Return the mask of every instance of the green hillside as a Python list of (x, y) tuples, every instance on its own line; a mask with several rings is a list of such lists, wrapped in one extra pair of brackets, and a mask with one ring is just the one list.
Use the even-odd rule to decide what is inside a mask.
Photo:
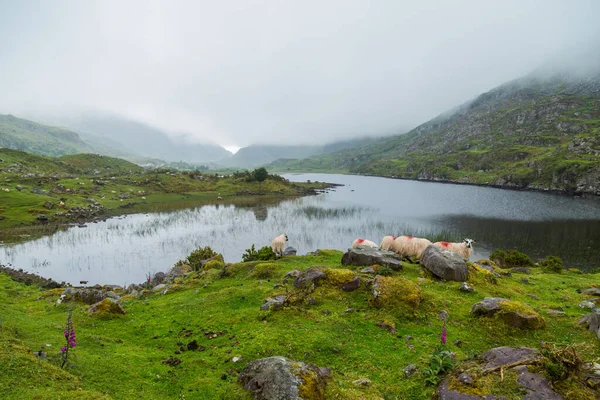
[(81, 139), (77, 133), (61, 128), (47, 126), (9, 115), (0, 115), (0, 147), (21, 150), (42, 155), (57, 156), (88, 152), (94, 152), (93, 148)]
[(280, 171), (336, 171), (411, 179), (458, 182), (527, 189), (550, 190), (578, 194), (600, 194), (600, 74), (581, 76), (555, 74), (547, 77), (530, 76), (505, 84), (479, 96), (475, 99), (414, 129), (407, 134), (385, 139), (370, 145), (304, 160), (280, 161), (271, 165), (270, 169)]

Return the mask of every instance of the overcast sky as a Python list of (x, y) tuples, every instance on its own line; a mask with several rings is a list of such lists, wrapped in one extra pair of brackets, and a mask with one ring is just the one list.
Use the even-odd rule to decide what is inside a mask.
[(476, 1), (324, 0), (223, 1), (83, 0), (0, 0), (0, 112), (18, 115), (73, 115), (85, 111), (113, 112), (175, 133), (186, 132), (231, 148), (257, 143), (306, 143), (366, 135), (401, 133), (407, 127), (412, 127), (495, 86), (531, 71), (549, 58), (575, 47), (586, 46), (600, 37), (600, 0), (560, 1)]

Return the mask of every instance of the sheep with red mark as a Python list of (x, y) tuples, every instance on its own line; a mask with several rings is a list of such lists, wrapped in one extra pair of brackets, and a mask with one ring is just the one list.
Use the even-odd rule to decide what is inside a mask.
[(379, 247), (384, 250), (389, 250), (394, 251), (395, 239), (397, 238), (394, 236), (385, 236), (382, 240), (380, 245)]
[(458, 243), (459, 242), (447, 242), (443, 241), (439, 242), (435, 242), (433, 245), (437, 247), (442, 250), (444, 250), (458, 254), (465, 259), (469, 259), (473, 251), (473, 243), (475, 243), (475, 240), (466, 238), (462, 242)]
[(375, 243), (369, 240), (364, 239), (360, 238), (357, 238), (352, 244), (352, 248), (355, 248), (359, 246), (365, 246), (369, 247), (378, 248), (379, 246)]
[(278, 255), (283, 258), (283, 255), (285, 248), (286, 243), (288, 240), (287, 234), (283, 233), (272, 240), (272, 247), (271, 245), (272, 250), (275, 254), (276, 259)]
[(422, 254), (426, 247), (432, 244), (428, 239), (415, 237), (411, 236), (401, 236), (395, 239), (394, 251), (400, 255), (406, 257), (413, 257), (420, 258)]

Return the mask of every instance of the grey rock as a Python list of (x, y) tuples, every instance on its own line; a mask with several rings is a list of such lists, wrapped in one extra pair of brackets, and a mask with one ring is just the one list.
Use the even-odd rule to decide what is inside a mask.
[(596, 304), (590, 301), (586, 300), (579, 303), (579, 307), (584, 309), (588, 309), (592, 310), (596, 308)]
[[(258, 400), (325, 400), (326, 377), (323, 370), (311, 364), (302, 362), (288, 360), (284, 357), (274, 356), (249, 362), (238, 378), (239, 383)], [(300, 387), (306, 384), (309, 386), (311, 395), (304, 398), (300, 397)]]
[(365, 246), (358, 246), (360, 247), (350, 249), (342, 256), (342, 265), (365, 266), (371, 266), (376, 264), (388, 267), (395, 271), (398, 271), (402, 269), (402, 264), (400, 260), (400, 256), (391, 251), (378, 249)]
[(114, 292), (112, 291), (110, 291), (106, 293), (106, 297), (111, 298), (115, 300), (119, 300), (120, 296)]
[(600, 289), (598, 288), (590, 288), (583, 291), (582, 294), (587, 295), (600, 296)]
[(285, 295), (279, 295), (272, 298), (267, 298), (265, 299), (265, 303), (259, 308), (264, 311), (273, 310), (278, 310), (282, 308), (286, 299)]
[(284, 276), (287, 277), (297, 277), (302, 273), (298, 270), (293, 270), (289, 272)]
[(36, 194), (44, 195), (48, 195), (49, 194), (45, 191), (37, 188), (33, 188), (29, 190), (31, 191), (29, 192)]
[(151, 286), (155, 286), (160, 284), (164, 282), (166, 278), (166, 274), (163, 272), (157, 272), (153, 277), (151, 281)]
[(50, 201), (46, 201), (44, 204), (44, 206), (45, 208), (51, 210), (49, 209), (53, 209), (55, 205)]
[(360, 288), (360, 279), (359, 277), (355, 277), (354, 279), (350, 281), (343, 284), (342, 289), (343, 291), (348, 292), (354, 291)]
[(33, 352), (34, 356), (39, 359), (44, 360), (48, 359), (47, 358), (47, 353), (43, 351), (40, 350), (40, 351)]
[(543, 376), (530, 372), (527, 367), (523, 365), (515, 368), (515, 370), (518, 374), (517, 383), (528, 392), (523, 399), (526, 400), (562, 400), (563, 398), (560, 394), (556, 393), (550, 386), (548, 380)]
[(539, 300), (538, 296), (537, 296), (534, 294), (528, 294), (526, 295), (534, 300)]
[(120, 198), (118, 199), (128, 199), (130, 198), (129, 194), (125, 193), (121, 193), (118, 197)]
[[(484, 400), (484, 398), (482, 397), (470, 395), (458, 392), (459, 391), (450, 389), (449, 384), (449, 378), (447, 378), (442, 381), (438, 387), (438, 400)], [(507, 398), (502, 396), (498, 397), (491, 395), (485, 396), (485, 400), (507, 400)]]
[(363, 268), (359, 271), (362, 273), (374, 274), (375, 272), (374, 268), (372, 267), (367, 267)]
[(97, 289), (89, 288), (81, 289), (67, 288), (64, 293), (72, 296), (74, 300), (80, 301), (86, 304), (91, 304), (97, 303), (101, 301), (107, 297), (107, 292)]
[(561, 310), (549, 309), (547, 312), (548, 315), (565, 315), (565, 312)]
[(487, 370), (519, 362), (533, 362), (539, 358), (540, 354), (536, 349), (525, 347), (511, 347), (505, 346), (491, 349), (481, 355), (481, 358), (485, 364), (482, 367), (483, 370)]
[(116, 301), (112, 299), (108, 298), (105, 299), (95, 304), (94, 304), (88, 309), (88, 313), (92, 314), (98, 312), (98, 306), (104, 302), (109, 302), (109, 308), (105, 311), (111, 314), (120, 314), (124, 315), (125, 311), (120, 304)]
[(510, 268), (510, 271), (513, 273), (517, 273), (530, 274), (531, 272), (530, 268), (524, 267), (513, 267), (515, 268)]
[(591, 331), (596, 334), (597, 337), (600, 341), (600, 314), (595, 312), (593, 313), (582, 316), (578, 322), (578, 325), (583, 325)]
[(283, 255), (286, 256), (295, 256), (297, 252), (297, 250), (293, 247), (289, 246), (285, 248)]
[(495, 314), (501, 310), (500, 302), (507, 300), (503, 298), (495, 298), (487, 297), (480, 301), (476, 303), (472, 306), (471, 313), (477, 316), (482, 316), (491, 317)]
[(299, 275), (294, 279), (293, 286), (297, 288), (305, 288), (309, 287), (313, 284), (317, 284), (318, 282), (326, 277), (326, 274), (318, 267), (310, 267)]
[(472, 292), (475, 290), (470, 286), (469, 286), (467, 282), (463, 282), (460, 286), (459, 289), (460, 291), (465, 292)]
[(37, 220), (42, 221), (48, 221), (48, 217), (44, 214), (39, 214), (36, 218)]
[(421, 265), (433, 274), (438, 277), (445, 280), (461, 282), (467, 281), (469, 276), (467, 266), (465, 260), (460, 256), (454, 253), (443, 251), (432, 245), (430, 245), (423, 251), (421, 258)]
[(459, 382), (463, 383), (461, 384), (472, 385), (473, 381), (473, 380), (472, 376), (468, 373), (461, 373), (458, 377)]
[(155, 286), (152, 289), (153, 292), (158, 292), (163, 290), (168, 286), (165, 284), (159, 284)]
[(361, 387), (365, 387), (370, 386), (372, 382), (367, 378), (361, 378), (352, 382), (354, 386)]
[(417, 368), (415, 364), (411, 364), (406, 367), (405, 367), (403, 371), (405, 375), (405, 377), (409, 378), (410, 377), (417, 371)]

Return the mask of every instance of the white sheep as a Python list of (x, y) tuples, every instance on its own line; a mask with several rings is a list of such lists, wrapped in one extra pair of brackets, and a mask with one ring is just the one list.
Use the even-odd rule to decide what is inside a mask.
[(465, 259), (469, 259), (473, 251), (473, 243), (475, 243), (475, 240), (466, 238), (461, 243), (453, 242), (447, 242), (443, 241), (434, 243), (432, 244), (442, 250), (451, 251), (449, 252), (457, 253)]
[(60, 201), (59, 206), (59, 207), (64, 208), (65, 207), (65, 203), (62, 201)]
[(355, 248), (359, 246), (366, 246), (376, 248), (380, 247), (375, 243), (369, 240), (364, 239), (360, 238), (357, 238), (352, 244), (352, 248)]
[(9, 189), (8, 188), (4, 188), (3, 191), (5, 192), (9, 192)]
[(286, 243), (288, 240), (287, 234), (283, 233), (277, 237), (272, 240), (272, 244), (271, 246), (272, 250), (275, 254), (275, 258), (277, 258), (278, 253), (282, 258)]
[(379, 247), (384, 250), (391, 250), (393, 251), (396, 237), (394, 236), (384, 236)]
[(400, 236), (395, 239), (393, 249), (395, 252), (402, 256), (409, 257), (413, 257), (420, 258), (422, 254), (426, 247), (432, 244), (428, 239), (415, 237), (411, 236)]

